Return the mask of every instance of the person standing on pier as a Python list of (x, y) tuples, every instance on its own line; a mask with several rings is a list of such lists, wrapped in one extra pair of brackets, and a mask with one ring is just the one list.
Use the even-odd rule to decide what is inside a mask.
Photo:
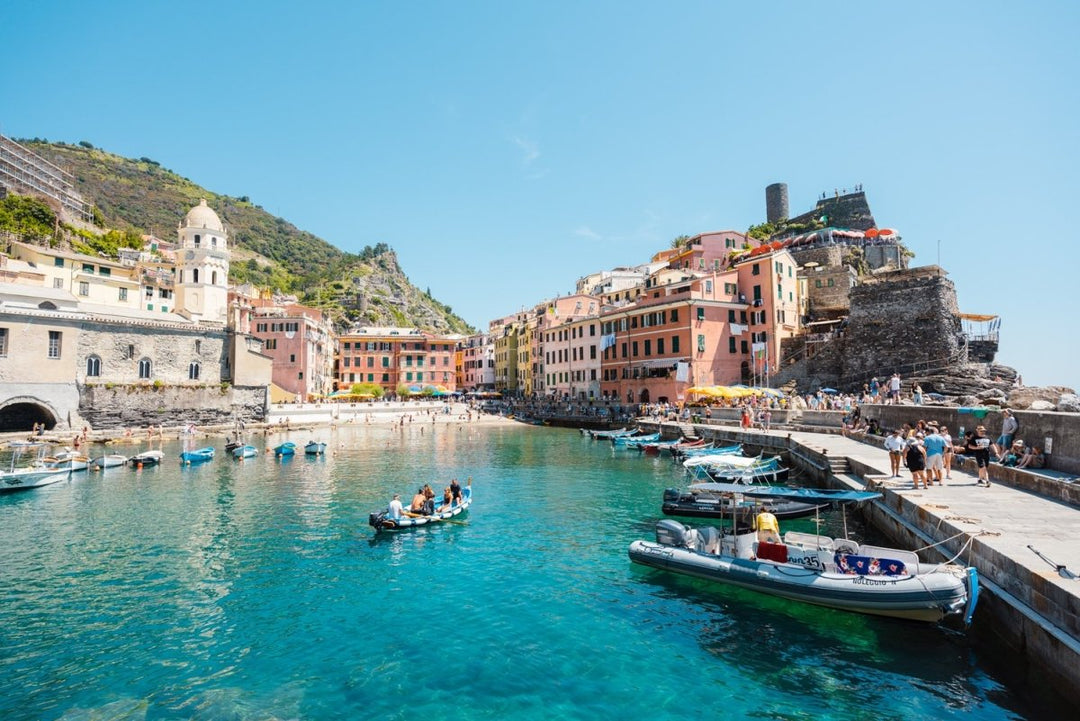
[(896, 428), (894, 432), (885, 439), (884, 446), (889, 454), (892, 477), (900, 478), (900, 468), (903, 452), (905, 445), (905, 440), (902, 429)]
[(988, 470), (991, 450), (997, 452), (996, 446), (986, 435), (985, 427), (980, 425), (976, 428), (975, 433), (967, 436), (964, 445), (961, 450), (966, 455), (972, 456), (976, 461), (978, 469), (978, 485), (987, 487), (991, 485), (988, 479)]

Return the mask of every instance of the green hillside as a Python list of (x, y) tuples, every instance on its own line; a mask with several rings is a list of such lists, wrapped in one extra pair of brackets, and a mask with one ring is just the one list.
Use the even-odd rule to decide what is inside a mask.
[[(131, 240), (147, 232), (165, 240), (174, 240), (177, 225), (191, 207), (204, 197), (227, 226), (234, 252), (230, 270), (230, 281), (237, 284), (248, 283), (298, 295), (302, 303), (326, 310), (341, 328), (353, 324), (412, 326), (441, 333), (470, 333), (474, 330), (450, 308), (411, 285), (399, 266), (393, 249), (382, 243), (367, 247), (358, 254), (350, 254), (251, 203), (247, 197), (233, 197), (214, 193), (146, 158), (129, 159), (97, 149), (86, 143), (72, 145), (35, 140), (16, 141), (72, 173), (82, 197), (94, 205), (97, 228), (84, 229), (76, 240), (86, 242), (95, 250), (107, 252), (109, 248), (134, 244)], [(95, 233), (104, 236), (107, 228), (112, 230), (110, 242), (87, 237)], [(0, 207), (0, 226), (20, 233), (9, 224), (4, 226), (4, 211)], [(15, 223), (28, 213), (25, 208), (17, 208)], [(39, 224), (50, 225), (48, 219), (37, 218)]]

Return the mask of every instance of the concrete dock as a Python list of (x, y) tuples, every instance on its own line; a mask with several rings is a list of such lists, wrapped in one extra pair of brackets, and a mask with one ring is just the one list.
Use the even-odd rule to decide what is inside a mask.
[[(956, 557), (956, 562), (977, 567), (983, 589), (975, 620), (981, 631), (990, 628), (1007, 647), (1022, 655), (1031, 681), (1054, 687), (1067, 701), (1080, 707), (1080, 508), (995, 479), (990, 488), (978, 486), (973, 460), (964, 469), (954, 468), (943, 486), (914, 490), (909, 471), (901, 469), (901, 478), (891, 478), (888, 455), (882, 446), (834, 433), (787, 430), (743, 430), (737, 426), (642, 422), (642, 428), (659, 428), (668, 438), (692, 431), (697, 436), (788, 453), (793, 463), (827, 486), (879, 490), (884, 498), (867, 506), (869, 520), (881, 531), (910, 549), (921, 549), (920, 557), (935, 562)], [(1038, 550), (1049, 562), (1030, 549)]]

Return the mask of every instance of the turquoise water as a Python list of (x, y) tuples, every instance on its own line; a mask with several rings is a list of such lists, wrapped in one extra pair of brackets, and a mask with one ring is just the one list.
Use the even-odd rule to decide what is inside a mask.
[[(369, 427), (314, 433), (330, 443), (331, 456), (277, 461), (268, 455), (240, 462), (222, 456), (202, 466), (179, 467), (179, 445), (166, 444), (163, 467), (77, 475), (68, 483), (0, 497), (0, 609), (0, 719), (681, 719), (692, 717), (791, 719), (1013, 719), (1038, 717), (989, 671), (967, 641), (927, 626), (806, 607), (631, 565), (625, 552), (632, 539), (652, 536), (663, 488), (680, 483), (671, 460), (646, 458), (565, 430), (529, 427), (424, 426), (404, 429)], [(474, 504), (460, 522), (373, 538), (367, 513), (383, 507), (396, 490), (406, 499), (423, 482), (441, 490), (451, 477), (473, 477)], [(287, 439), (273, 434), (265, 446)]]

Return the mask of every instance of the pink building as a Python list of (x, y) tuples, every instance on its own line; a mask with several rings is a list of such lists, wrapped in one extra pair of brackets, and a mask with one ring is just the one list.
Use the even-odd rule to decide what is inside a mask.
[(245, 304), (251, 307), (251, 332), (263, 343), (263, 353), (273, 358), (271, 395), (274, 401), (308, 400), (313, 397), (327, 394), (332, 390), (334, 347), (332, 326), (327, 318), (318, 310), (288, 301), (259, 298), (245, 298)]
[(680, 249), (665, 252), (670, 267), (703, 272), (723, 271), (731, 268), (733, 256), (741, 251), (759, 246), (761, 242), (736, 231), (726, 230), (700, 234), (690, 238), (686, 245)]

